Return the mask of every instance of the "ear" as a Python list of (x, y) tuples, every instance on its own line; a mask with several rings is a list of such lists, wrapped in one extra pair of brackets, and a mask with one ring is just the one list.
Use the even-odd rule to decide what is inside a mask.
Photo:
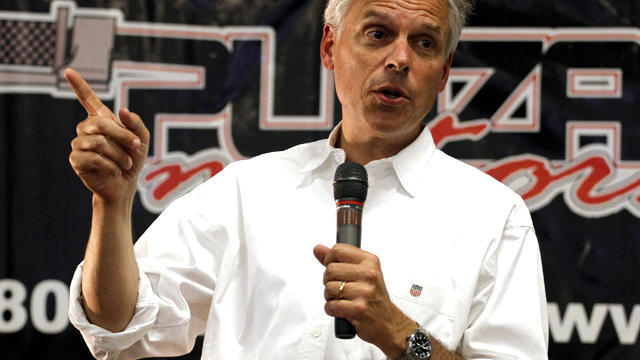
[(327, 70), (334, 70), (333, 52), (333, 48), (335, 44), (335, 39), (336, 35), (332, 26), (328, 24), (326, 24), (323, 29), (323, 35), (320, 48), (320, 53), (322, 62), (324, 66)]
[(438, 92), (442, 92), (444, 89), (448, 80), (449, 75), (452, 63), (453, 55), (453, 53), (450, 53), (443, 67), (443, 74), (438, 86)]

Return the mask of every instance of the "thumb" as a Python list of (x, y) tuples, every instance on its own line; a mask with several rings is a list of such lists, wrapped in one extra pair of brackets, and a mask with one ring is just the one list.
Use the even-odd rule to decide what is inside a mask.
[(119, 116), (124, 126), (132, 132), (139, 137), (142, 144), (148, 145), (150, 136), (149, 133), (142, 120), (138, 115), (132, 112), (125, 108), (121, 108), (119, 112)]
[(323, 245), (318, 245), (314, 247), (313, 251), (314, 255), (319, 262), (324, 266), (324, 260), (326, 256), (330, 250), (329, 248)]

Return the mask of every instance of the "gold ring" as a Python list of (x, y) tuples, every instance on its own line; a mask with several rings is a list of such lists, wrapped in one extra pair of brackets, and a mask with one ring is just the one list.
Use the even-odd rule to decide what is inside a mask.
[(343, 294), (344, 289), (345, 287), (346, 281), (342, 281), (339, 288), (338, 297), (340, 299), (344, 299)]

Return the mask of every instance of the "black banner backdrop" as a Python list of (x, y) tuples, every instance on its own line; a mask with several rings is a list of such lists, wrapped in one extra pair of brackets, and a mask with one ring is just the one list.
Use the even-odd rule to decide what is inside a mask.
[[(141, 115), (152, 134), (150, 157), (140, 179), (134, 210), (134, 231), (139, 236), (167, 204), (232, 161), (326, 137), (340, 114), (330, 74), (322, 70), (318, 54), (323, 4), (322, 0), (254, 1), (225, 0), (145, 1), (3, 1), (0, 9), (0, 359), (91, 358), (79, 334), (67, 323), (68, 283), (83, 254), (90, 223), (91, 197), (68, 165), (69, 144), (85, 114), (64, 81), (61, 71), (69, 65), (81, 71), (109, 107), (127, 106)], [(540, 243), (549, 303), (551, 359), (638, 359), (638, 333), (640, 329), (640, 275), (640, 148), (637, 98), (640, 91), (640, 4), (635, 0), (481, 0), (462, 38), (448, 85), (426, 121), (441, 149), (484, 170), (519, 192), (530, 206)], [(185, 359), (200, 358), (199, 344)]]

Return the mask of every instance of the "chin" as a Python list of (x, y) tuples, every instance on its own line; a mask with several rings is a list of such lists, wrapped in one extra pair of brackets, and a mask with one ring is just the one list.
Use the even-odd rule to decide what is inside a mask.
[(405, 134), (411, 131), (412, 127), (405, 123), (401, 123), (400, 121), (395, 121), (389, 117), (385, 119), (379, 119), (372, 121), (368, 121), (368, 124), (372, 131), (381, 136), (387, 137), (388, 136)]

